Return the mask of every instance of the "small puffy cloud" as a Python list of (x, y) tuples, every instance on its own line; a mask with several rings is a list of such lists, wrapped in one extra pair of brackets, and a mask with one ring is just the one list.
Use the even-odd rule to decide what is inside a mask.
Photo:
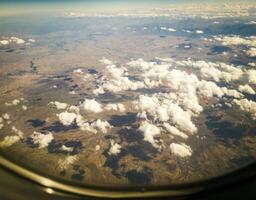
[(66, 112), (63, 112), (59, 114), (57, 114), (57, 115), (59, 119), (63, 125), (68, 126), (72, 124), (75, 120), (77, 116), (77, 114), (65, 111)]
[(99, 131), (103, 133), (107, 133), (108, 129), (112, 128), (112, 126), (106, 121), (100, 120), (102, 119), (98, 119), (95, 121), (91, 122), (87, 122), (81, 115), (77, 115), (76, 122), (80, 129), (84, 131), (92, 132), (93, 133), (97, 133)]
[(67, 158), (61, 159), (58, 161), (58, 165), (62, 171), (63, 170), (64, 170), (68, 168), (75, 163), (78, 159), (77, 155), (74, 155), (70, 156), (65, 157)]
[[(0, 143), (0, 148), (5, 148), (11, 146), (16, 143), (22, 139), (23, 139), (24, 135), (24, 133), (16, 128), (17, 127), (12, 126), (12, 132), (16, 135), (10, 136), (5, 136), (3, 140)], [(0, 124), (0, 125), (4, 125), (2, 124)]]
[(252, 119), (256, 120), (256, 102), (250, 100), (244, 99), (240, 100), (234, 99), (233, 102), (235, 105), (239, 106), (239, 107), (241, 110), (251, 114), (252, 118)]
[(167, 27), (162, 27), (164, 26), (160, 27), (160, 30), (167, 30)]
[(203, 34), (205, 32), (201, 30), (196, 30), (196, 33), (199, 34)]
[(54, 101), (49, 103), (50, 105), (54, 105), (58, 110), (62, 109), (66, 109), (68, 105), (67, 103), (57, 102), (59, 101)]
[(160, 30), (172, 32), (176, 32), (176, 29), (172, 28), (162, 27), (164, 26), (160, 27)]
[(30, 45), (28, 44), (33, 43), (36, 41), (33, 39), (29, 39), (26, 41), (23, 39), (16, 37), (4, 37), (4, 39), (2, 40), (0, 40), (0, 46), (3, 46), (12, 44), (16, 44), (20, 45), (23, 44)]
[(7, 113), (5, 113), (2, 115), (3, 119), (8, 120), (10, 119), (10, 115)]
[(80, 69), (77, 69), (73, 70), (73, 73), (81, 74), (85, 73), (81, 70), (83, 69), (78, 68)]
[(48, 134), (43, 134), (39, 132), (37, 132), (35, 131), (30, 137), (35, 145), (36, 144), (37, 144), (39, 149), (43, 148), (48, 147), (49, 144), (54, 138), (52, 134), (52, 133), (49, 132)]
[(13, 132), (22, 139), (24, 137), (24, 133), (16, 128), (15, 126), (12, 126), (12, 132)]
[(16, 37), (12, 37), (11, 36), (10, 41), (17, 44), (23, 44), (26, 42), (24, 40)]
[(0, 148), (5, 148), (11, 146), (19, 141), (20, 141), (20, 137), (16, 135), (14, 136), (5, 136), (3, 140), (1, 141), (0, 142)]
[(71, 112), (79, 113), (80, 112), (80, 108), (77, 106), (72, 105), (70, 106), (69, 106), (67, 110)]
[(26, 105), (22, 105), (22, 110), (26, 111), (28, 108)]
[(187, 139), (188, 137), (187, 135), (179, 130), (175, 127), (170, 125), (171, 124), (164, 122), (166, 123), (163, 123), (164, 128), (170, 133), (175, 136), (178, 136), (184, 139)]
[(183, 143), (179, 144), (175, 143), (171, 143), (170, 146), (171, 152), (175, 155), (181, 157), (187, 157), (192, 155), (192, 149), (187, 145)]
[(104, 109), (109, 110), (111, 110), (121, 112), (125, 112), (126, 109), (124, 105), (120, 103), (115, 103), (117, 104), (111, 103), (107, 104), (104, 108)]
[(19, 98), (21, 99), (15, 99), (9, 102), (5, 102), (5, 105), (8, 106), (16, 106), (23, 102), (25, 99), (23, 98)]
[(136, 105), (137, 109), (139, 109), (143, 111), (147, 111), (154, 110), (159, 106), (159, 102), (157, 98), (158, 97), (151, 97), (144, 95), (140, 95), (138, 101), (135, 102), (135, 107)]
[(245, 93), (255, 95), (255, 92), (252, 87), (251, 87), (247, 84), (245, 85), (240, 85), (238, 88), (239, 91)]
[(142, 122), (139, 128), (140, 131), (143, 132), (144, 136), (144, 140), (152, 144), (154, 147), (159, 148), (159, 144), (158, 146), (156, 139), (155, 141), (154, 137), (160, 134), (161, 130), (156, 126), (146, 121), (145, 121), (143, 122)]
[(130, 80), (129, 75), (126, 68), (123, 66), (119, 66), (115, 65), (112, 61), (105, 59), (104, 59), (100, 61), (107, 65), (106, 68), (106, 72), (107, 76), (106, 76), (104, 81), (103, 79), (98, 87), (98, 88), (93, 91), (94, 94), (102, 94), (106, 91), (111, 91), (109, 92), (117, 93), (122, 91), (133, 90), (137, 90), (145, 87), (145, 85), (143, 81), (134, 80)]
[(216, 40), (222, 42), (222, 44), (227, 46), (231, 45), (235, 46), (240, 45), (256, 47), (256, 38), (255, 36), (247, 37), (241, 38), (243, 37), (237, 36), (234, 35), (234, 36), (215, 37), (213, 38)]
[(247, 55), (251, 57), (256, 57), (256, 48), (254, 47), (255, 48), (251, 48), (247, 51), (246, 52)]
[(113, 140), (111, 140), (110, 143), (110, 148), (108, 152), (109, 155), (116, 155), (120, 153), (121, 151), (121, 145), (120, 145)]
[(31, 38), (27, 40), (29, 41), (27, 42), (31, 42), (34, 43), (35, 41), (36, 40)]
[(103, 121), (99, 119), (97, 119), (97, 120), (91, 123), (90, 126), (94, 129), (103, 133), (107, 133), (108, 129), (113, 127), (106, 121)]
[(256, 67), (256, 63), (250, 62), (252, 63), (248, 63), (248, 66), (255, 67)]
[(85, 99), (85, 100), (81, 105), (85, 111), (91, 112), (98, 113), (103, 111), (102, 107), (103, 106), (94, 99)]
[(246, 79), (247, 79), (249, 83), (254, 84), (256, 84), (256, 70), (248, 70), (246, 73)]
[(67, 152), (71, 152), (75, 149), (73, 147), (69, 147), (65, 145), (62, 145), (60, 149)]
[(3, 45), (9, 45), (10, 42), (7, 40), (1, 40), (0, 42), (0, 46)]
[(168, 28), (167, 30), (171, 32), (176, 32), (176, 29), (172, 28)]
[(96, 145), (95, 148), (96, 151), (99, 151), (101, 147), (99, 146), (101, 145)]

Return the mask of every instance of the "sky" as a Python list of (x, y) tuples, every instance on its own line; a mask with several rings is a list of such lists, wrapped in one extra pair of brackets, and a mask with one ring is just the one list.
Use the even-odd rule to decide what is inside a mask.
[(243, 2), (244, 5), (247, 2), (255, 2), (251, 0), (243, 0), (245, 1), (237, 0), (177, 0), (47, 0), (43, 1), (37, 0), (0, 0), (0, 10), (1, 14), (10, 14), (29, 13), (37, 11), (42, 12), (47, 12), (70, 11), (70, 9), (78, 12), (78, 11), (82, 12), (87, 11), (99, 11), (103, 12), (129, 10), (136, 10), (144, 8), (165, 8), (169, 6), (180, 4), (186, 4), (216, 3)]

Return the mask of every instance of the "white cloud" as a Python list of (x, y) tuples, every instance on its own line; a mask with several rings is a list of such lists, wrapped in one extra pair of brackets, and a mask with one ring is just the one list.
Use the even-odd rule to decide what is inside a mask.
[(4, 138), (0, 143), (0, 148), (5, 148), (11, 146), (19, 141), (20, 141), (20, 137), (16, 135), (14, 136), (5, 136)]
[(72, 147), (67, 147), (66, 145), (62, 145), (60, 149), (67, 152), (71, 152), (75, 149)]
[(73, 70), (73, 73), (81, 74), (85, 73), (81, 70), (83, 69), (78, 68), (80, 69), (77, 69)]
[(26, 105), (22, 105), (22, 110), (26, 111), (28, 108)]
[(170, 133), (175, 136), (178, 136), (184, 139), (187, 139), (188, 137), (186, 134), (178, 130), (175, 126), (171, 126), (170, 124), (165, 122), (166, 123), (163, 123), (164, 128)]
[(196, 33), (199, 34), (203, 34), (205, 32), (201, 30), (196, 30)]
[(95, 94), (102, 94), (106, 91), (114, 92), (115, 93), (128, 90), (137, 90), (145, 87), (145, 85), (143, 81), (138, 81), (132, 80), (127, 76), (129, 75), (126, 68), (122, 66), (120, 68), (111, 61), (106, 59), (104, 59), (100, 61), (102, 62), (102, 63), (107, 65), (106, 67), (106, 71), (107, 77), (106, 75), (105, 80), (102, 80), (99, 87), (92, 92)]
[(120, 145), (113, 140), (112, 141), (111, 139), (110, 144), (111, 145), (108, 153), (110, 155), (116, 155), (120, 153), (121, 151), (121, 145)]
[(95, 148), (96, 151), (99, 151), (101, 147), (99, 146), (101, 145), (96, 145)]
[(235, 105), (239, 106), (239, 108), (243, 111), (250, 113), (252, 117), (252, 119), (256, 120), (256, 102), (250, 100), (244, 99), (240, 100), (234, 99), (233, 102)]
[(67, 156), (66, 158), (62, 159), (61, 158), (58, 162), (58, 166), (59, 166), (61, 170), (65, 170), (66, 169), (75, 163), (78, 159), (77, 155), (72, 155), (74, 156)]
[(10, 41), (17, 44), (23, 44), (26, 42), (24, 40), (16, 37), (12, 37), (8, 40)]
[[(16, 128), (17, 127), (12, 126), (12, 132), (16, 134), (12, 136), (5, 136), (3, 140), (1, 141), (0, 142), (0, 148), (4, 148), (9, 147), (18, 142), (22, 139), (23, 139), (24, 135), (24, 133)], [(0, 124), (0, 125), (4, 125), (2, 124)]]
[(172, 32), (176, 32), (176, 29), (172, 28), (168, 28), (168, 31)]
[(10, 115), (7, 113), (5, 113), (2, 115), (3, 119), (8, 120), (10, 119)]
[(57, 115), (59, 119), (63, 125), (68, 126), (72, 124), (76, 118), (78, 116), (74, 113), (71, 113), (66, 111), (64, 112), (63, 112), (59, 114), (57, 114)]
[(247, 37), (241, 38), (243, 37), (237, 36), (225, 36), (223, 37), (214, 37), (215, 40), (222, 42), (223, 45), (228, 45), (226, 46), (232, 45), (237, 46), (237, 45), (254, 46), (255, 48), (256, 44), (256, 38), (255, 36)]
[(30, 45), (30, 44), (35, 42), (35, 39), (31, 39), (31, 38), (26, 41), (27, 40), (16, 37), (3, 37), (3, 40), (0, 40), (0, 46), (4, 46), (12, 44), (16, 44), (20, 45), (24, 44), (26, 45)]
[(246, 79), (247, 79), (249, 83), (254, 84), (256, 84), (256, 70), (248, 70), (246, 73)]
[(9, 45), (10, 42), (7, 40), (1, 40), (0, 43), (0, 45)]
[(83, 109), (89, 112), (91, 112), (98, 113), (103, 111), (102, 107), (103, 106), (94, 99), (85, 99), (85, 101), (83, 102), (81, 106), (83, 107)]
[(245, 85), (240, 85), (238, 88), (239, 91), (245, 93), (255, 95), (255, 91), (252, 89), (254, 88), (252, 88), (247, 84)]
[(64, 109), (66, 109), (68, 105), (69, 104), (56, 101), (51, 102), (48, 104), (53, 105), (59, 110)]
[(251, 57), (256, 57), (256, 48), (254, 47), (255, 48), (251, 48), (247, 51), (246, 52), (247, 55)]
[(152, 144), (155, 148), (159, 148), (159, 145), (157, 144), (157, 140), (154, 139), (155, 136), (159, 135), (161, 131), (159, 130), (161, 129), (156, 126), (146, 121), (145, 121), (143, 122), (142, 122), (139, 128), (139, 130), (143, 132), (144, 136), (144, 140)]
[(8, 106), (16, 106), (25, 101), (25, 99), (23, 98), (18, 98), (20, 99), (15, 99), (9, 102), (5, 102), (5, 105)]
[(99, 131), (103, 133), (107, 133), (108, 129), (112, 128), (112, 126), (106, 121), (104, 121), (100, 119), (98, 119), (92, 122), (87, 122), (81, 115), (77, 115), (76, 122), (80, 129), (84, 131), (92, 132), (93, 133), (97, 133)]
[(183, 143), (179, 144), (175, 143), (171, 143), (170, 146), (171, 152), (175, 155), (181, 157), (187, 157), (192, 155), (192, 149), (187, 145)]
[(34, 144), (38, 144), (38, 147), (39, 149), (43, 148), (48, 147), (49, 143), (54, 139), (52, 133), (49, 132), (48, 134), (43, 134), (39, 132), (36, 132), (36, 131), (30, 136), (33, 141)]
[(24, 136), (24, 133), (16, 128), (15, 126), (12, 126), (12, 132), (14, 132), (21, 140)]
[(30, 39), (32, 38), (28, 39), (28, 42), (30, 42), (34, 43), (35, 41), (35, 39)]
[(111, 103), (107, 104), (104, 108), (104, 109), (109, 110), (111, 110), (121, 112), (125, 112), (125, 110), (126, 110), (124, 105), (120, 103), (115, 103), (117, 104)]

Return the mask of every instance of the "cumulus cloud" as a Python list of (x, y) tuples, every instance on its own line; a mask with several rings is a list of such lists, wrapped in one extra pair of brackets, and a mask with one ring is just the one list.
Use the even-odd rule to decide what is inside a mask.
[(196, 33), (199, 34), (203, 34), (205, 32), (201, 30), (196, 30)]
[(75, 113), (73, 113), (65, 111), (66, 112), (63, 112), (59, 114), (57, 114), (57, 115), (59, 119), (63, 125), (68, 126), (72, 124), (75, 120), (77, 116)]
[(92, 122), (88, 122), (80, 115), (78, 115), (76, 120), (77, 124), (81, 130), (90, 132), (95, 133), (99, 132), (98, 131), (103, 133), (107, 133), (108, 129), (112, 128), (112, 126), (106, 121), (104, 121), (100, 119), (98, 119)]
[(235, 99), (234, 98), (233, 103), (238, 106), (239, 106), (239, 107), (241, 110), (251, 114), (251, 115), (254, 120), (256, 120), (256, 102), (250, 100), (244, 99), (239, 100)]
[(116, 144), (114, 140), (110, 140), (110, 148), (108, 152), (109, 155), (116, 155), (120, 153), (121, 151), (121, 144), (120, 146), (117, 142)]
[(65, 145), (62, 145), (60, 149), (67, 152), (71, 152), (75, 149), (73, 147), (69, 147)]
[(142, 122), (139, 128), (139, 130), (143, 132), (144, 136), (144, 140), (152, 144), (154, 147), (159, 148), (159, 144), (158, 146), (157, 141), (154, 137), (160, 134), (161, 132), (160, 128), (159, 128), (156, 126), (146, 121)]
[(2, 115), (3, 119), (8, 120), (10, 120), (10, 115), (7, 113), (5, 113)]
[(238, 88), (239, 91), (245, 93), (255, 95), (255, 92), (252, 87), (251, 87), (247, 84), (245, 85), (240, 85)]
[(12, 44), (16, 44), (20, 45), (26, 43), (27, 44), (29, 44), (29, 42), (33, 42), (32, 43), (36, 41), (33, 39), (29, 39), (28, 38), (27, 43), (26, 42), (25, 40), (17, 37), (4, 37), (4, 39), (2, 40), (0, 40), (0, 47), (1, 45), (3, 46)]
[(247, 51), (246, 52), (247, 55), (251, 57), (256, 57), (256, 48), (254, 47), (255, 48), (251, 48)]
[(164, 128), (170, 133), (175, 136), (178, 136), (184, 139), (187, 139), (188, 137), (187, 135), (179, 130), (174, 126), (172, 126), (168, 123), (164, 122), (166, 123), (163, 123)]
[(67, 157), (63, 159), (59, 159), (58, 163), (58, 167), (59, 166), (61, 170), (64, 170), (68, 168), (75, 163), (78, 159), (77, 155), (73, 155), (71, 156), (67, 156)]
[(10, 136), (5, 136), (3, 140), (1, 141), (0, 142), (0, 148), (4, 148), (9, 147), (18, 142), (22, 139), (23, 139), (24, 135), (24, 133), (16, 128), (15, 126), (12, 126), (12, 130), (11, 128), (12, 132), (16, 135)]
[(5, 136), (3, 140), (1, 141), (0, 142), (0, 148), (4, 148), (9, 147), (18, 142), (19, 140), (20, 142), (20, 137), (16, 135), (14, 136)]
[(25, 101), (25, 99), (23, 98), (18, 98), (20, 99), (15, 99), (9, 102), (5, 102), (5, 105), (8, 106), (16, 106)]
[(125, 110), (126, 110), (124, 105), (120, 103), (115, 103), (117, 104), (111, 103), (107, 104), (104, 108), (104, 109), (109, 110), (111, 110), (121, 112), (125, 112)]
[(91, 112), (98, 113), (103, 111), (102, 107), (103, 106), (94, 99), (84, 99), (86, 100), (82, 103), (81, 107), (82, 106), (85, 111)]
[(104, 78), (107, 80), (103, 80), (98, 87), (98, 88), (93, 91), (94, 94), (101, 94), (107, 91), (113, 92), (115, 93), (128, 90), (137, 90), (145, 87), (144, 81), (130, 80), (129, 75), (126, 68), (122, 66), (119, 67), (112, 62), (112, 61), (105, 59), (104, 59), (100, 61), (108, 66), (106, 66), (106, 70), (107, 76)]
[(48, 104), (53, 105), (59, 110), (64, 109), (66, 109), (68, 105), (67, 103), (64, 103), (56, 101), (53, 101)]
[(255, 36), (247, 37), (241, 38), (243, 37), (237, 36), (233, 35), (235, 36), (229, 36), (219, 37), (217, 36), (213, 38), (216, 40), (222, 42), (223, 45), (228, 45), (226, 46), (232, 45), (236, 46), (239, 45), (252, 46), (256, 46), (256, 38)]
[(77, 69), (73, 70), (73, 73), (81, 74), (85, 73), (81, 70), (83, 69), (78, 68), (80, 69)]
[(39, 132), (37, 132), (35, 131), (30, 137), (35, 145), (36, 144), (37, 144), (39, 149), (43, 148), (48, 147), (49, 144), (54, 138), (52, 134), (52, 133), (49, 132), (48, 134), (43, 134)]
[(192, 149), (187, 145), (183, 143), (179, 144), (175, 143), (171, 143), (170, 146), (171, 152), (175, 155), (181, 157), (187, 157), (192, 155)]

